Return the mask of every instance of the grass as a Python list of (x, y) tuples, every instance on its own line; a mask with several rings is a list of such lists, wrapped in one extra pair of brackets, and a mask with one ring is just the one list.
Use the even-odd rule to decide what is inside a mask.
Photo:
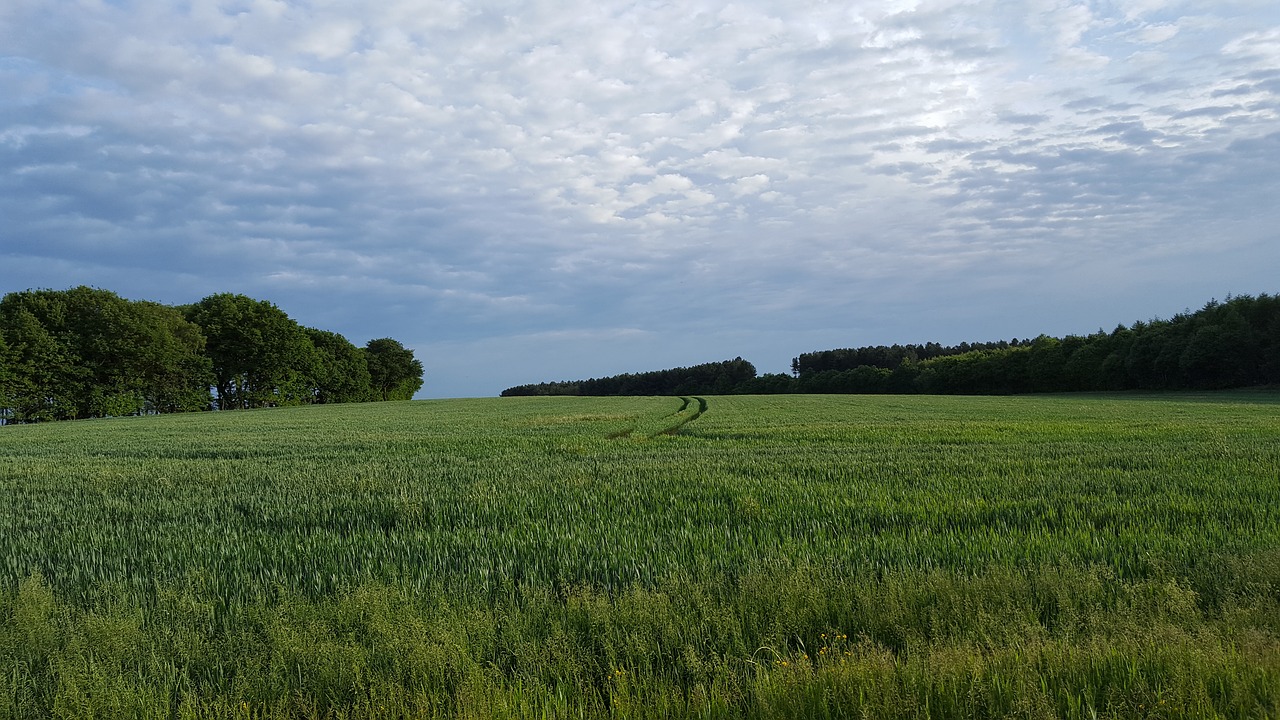
[(979, 398), (816, 396), (672, 398), (519, 398), (316, 407), (9, 427), (0, 432), (0, 668), (0, 717), (1023, 717), (1273, 717), (1280, 711), (1280, 396), (1272, 393)]

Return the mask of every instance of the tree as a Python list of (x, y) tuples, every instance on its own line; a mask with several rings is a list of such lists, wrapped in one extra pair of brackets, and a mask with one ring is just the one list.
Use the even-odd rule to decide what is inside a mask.
[(1042, 334), (1033, 340), (1030, 346), (1030, 355), (1027, 362), (1027, 381), (1031, 392), (1059, 392), (1069, 389), (1065, 368), (1070, 353), (1068, 348), (1078, 346), (1078, 342), (1065, 343), (1055, 338)]
[(143, 395), (149, 410), (162, 413), (208, 410), (212, 401), (209, 389), (212, 378), (212, 363), (205, 353), (206, 341), (198, 326), (187, 321), (177, 308), (146, 301), (133, 303), (134, 332), (131, 337), (139, 351), (130, 368), (140, 379)]
[(369, 370), (367, 354), (351, 343), (341, 334), (310, 328), (304, 328), (316, 351), (316, 361), (311, 383), (314, 403), (343, 403), (368, 401), (372, 396), (372, 381)]
[(1236, 387), (1262, 381), (1262, 352), (1251, 328), (1242, 315), (1232, 306), (1206, 307), (1205, 312), (1213, 315), (1193, 332), (1182, 348), (1179, 361), (1187, 386), (1195, 388), (1219, 388)]
[(253, 299), (243, 295), (224, 293), (209, 296), (185, 309), (187, 318), (201, 328), (206, 338), (206, 352), (211, 360), (218, 404), (221, 409), (230, 409), (302, 404), (312, 398), (311, 379), (315, 376), (316, 350), (303, 328), (272, 303)]
[(1259, 334), (1263, 341), (1263, 374), (1264, 382), (1271, 383), (1280, 383), (1280, 296), (1276, 296), (1273, 305), (1275, 312), (1269, 320), (1265, 321), (1265, 325)]
[(364, 349), (372, 388), (375, 395), (383, 400), (409, 400), (422, 386), (423, 365), (414, 358), (413, 352), (394, 339), (382, 338), (369, 341)]
[(128, 415), (151, 411), (192, 410), (207, 406), (208, 362), (201, 354), (203, 338), (196, 327), (186, 322), (175, 309), (153, 303), (128, 301), (111, 292), (83, 286), (64, 291), (42, 290), (8, 294), (0, 302), (0, 331), (9, 350), (10, 378), (4, 391), (15, 419), (26, 421)]
[(44, 296), (32, 291), (8, 294), (0, 302), (0, 330), (9, 349), (9, 378), (6, 394), (12, 418), (21, 422), (75, 418), (73, 398), (75, 394), (76, 372), (66, 346), (58, 341), (43, 321), (47, 318), (55, 320), (62, 313)]
[(779, 373), (767, 373), (746, 381), (739, 385), (737, 392), (745, 394), (784, 394), (796, 391), (796, 380), (790, 375)]

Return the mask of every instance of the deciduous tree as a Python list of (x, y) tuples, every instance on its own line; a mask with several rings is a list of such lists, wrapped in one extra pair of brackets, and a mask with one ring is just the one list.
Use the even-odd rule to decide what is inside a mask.
[(372, 399), (372, 382), (368, 365), (367, 354), (340, 334), (306, 327), (306, 332), (316, 350), (316, 360), (312, 379), (313, 403), (337, 403), (360, 402)]
[(206, 352), (212, 362), (218, 404), (221, 409), (248, 408), (278, 405), (297, 405), (308, 401), (311, 396), (310, 381), (315, 374), (316, 354), (314, 346), (300, 325), (272, 303), (237, 294), (222, 293), (209, 296), (186, 308), (187, 317), (201, 328), (206, 338)]
[(107, 290), (79, 287), (63, 291), (43, 290), (12, 293), (0, 300), (0, 331), (8, 348), (10, 376), (5, 393), (15, 419), (25, 421), (113, 416), (153, 411), (192, 410), (207, 406), (209, 363), (202, 355), (203, 339), (197, 328), (184, 320), (177, 310), (154, 303), (128, 301)]
[(394, 339), (382, 338), (369, 341), (365, 348), (366, 359), (372, 387), (375, 395), (383, 400), (408, 400), (422, 387), (423, 366), (414, 356), (413, 352)]

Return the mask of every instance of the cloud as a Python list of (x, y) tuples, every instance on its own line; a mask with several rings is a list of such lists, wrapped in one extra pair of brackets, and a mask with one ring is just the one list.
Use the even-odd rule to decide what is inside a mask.
[[(579, 333), (581, 353), (619, 327), (649, 333), (635, 352), (715, 328), (715, 332), (850, 342), (841, 327), (894, 328), (865, 318), (941, 304), (974, 312), (972, 340), (982, 339), (981, 311), (1014, 313), (1016, 304), (987, 303), (971, 290), (973, 283), (1027, 293), (1062, 287), (1044, 322), (1067, 325), (1072, 283), (1096, 288), (1109, 262), (1167, 277), (1180, 262), (1210, 285), (1248, 284), (1273, 259), (1276, 133), (1280, 131), (1280, 28), (1268, 3), (1086, 2), (1038, 0), (1016, 13), (990, 0), (931, 0), (863, 6), (813, 2), (658, 5), (628, 2), (437, 3), (429, 13), (407, 0), (360, 6), (271, 0), (55, 4), (13, 0), (0, 9), (0, 256), (3, 289), (88, 283), (174, 303), (225, 290), (266, 296), (309, 322), (358, 337), (390, 335), (465, 353), (518, 346), (560, 332)], [(1179, 308), (1202, 301), (1172, 280), (1158, 289)], [(501, 390), (470, 380), (442, 394)], [(930, 325), (910, 313), (896, 320), (921, 332)], [(907, 293), (919, 304), (878, 304)], [(1201, 253), (1208, 244), (1224, 248), (1208, 263)], [(1231, 286), (1210, 294), (1268, 290)]]

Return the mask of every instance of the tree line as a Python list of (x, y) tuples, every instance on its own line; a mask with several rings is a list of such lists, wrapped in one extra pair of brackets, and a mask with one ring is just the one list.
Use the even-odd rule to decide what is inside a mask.
[(501, 396), (585, 396), (730, 394), (736, 392), (741, 385), (756, 377), (756, 367), (739, 357), (732, 360), (650, 372), (627, 374), (585, 380), (541, 383), (516, 386), (502, 391)]
[(945, 356), (959, 355), (977, 351), (1002, 350), (1022, 345), (1020, 340), (1014, 338), (1009, 341), (974, 343), (963, 342), (955, 346), (944, 346), (934, 342), (922, 344), (893, 345), (889, 346), (882, 345), (820, 351), (803, 354), (792, 360), (791, 369), (794, 376), (801, 377), (828, 371), (842, 371), (865, 366), (891, 370), (906, 362), (917, 362)]
[[(1198, 311), (1181, 313), (1168, 320), (1155, 319), (1084, 336), (1076, 335), (943, 346), (937, 343), (860, 347), (805, 353), (792, 360), (792, 374), (755, 374), (751, 364), (741, 360), (695, 367), (714, 368), (734, 363), (740, 372), (720, 374), (711, 384), (683, 385), (673, 381), (689, 368), (566, 383), (547, 383), (509, 388), (503, 395), (856, 393), (997, 394), (1140, 390), (1208, 390), (1280, 384), (1280, 295), (1237, 296), (1210, 302)], [(653, 376), (654, 382), (635, 382)]]
[(190, 305), (170, 306), (154, 302), (128, 300), (106, 290), (81, 286), (67, 290), (31, 290), (6, 294), (0, 301), (0, 421), (21, 422), (310, 404), (409, 399), (422, 385), (423, 367), (410, 350), (394, 339), (380, 337), (359, 348), (337, 333), (302, 326), (272, 303), (237, 294), (217, 293)]
[[(1179, 314), (1168, 320), (1151, 320), (1083, 336), (1074, 335), (1058, 338), (1045, 335), (1029, 340), (968, 348), (936, 348), (928, 359), (918, 359), (907, 349), (895, 366), (859, 362), (867, 349), (813, 353), (794, 359), (796, 392), (990, 394), (1136, 390), (1213, 390), (1280, 383), (1280, 297), (1263, 294), (1256, 297), (1245, 295), (1208, 303), (1198, 311)], [(836, 357), (851, 358), (843, 364), (832, 361)]]

